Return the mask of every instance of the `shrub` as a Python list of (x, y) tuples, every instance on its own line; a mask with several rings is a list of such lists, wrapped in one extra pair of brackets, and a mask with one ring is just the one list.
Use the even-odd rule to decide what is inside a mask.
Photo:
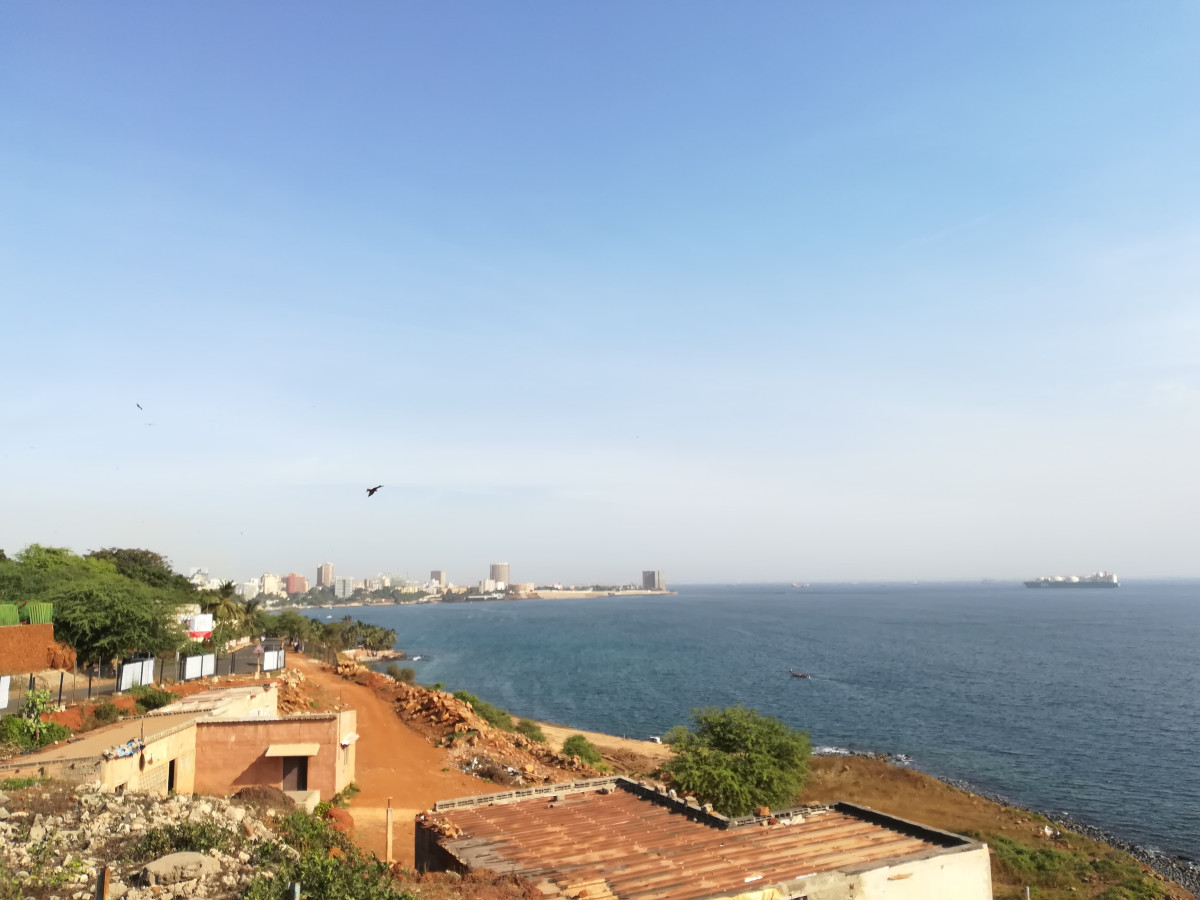
[[(400, 888), (393, 880), (390, 867), (377, 859), (367, 859), (350, 838), (327, 822), (301, 812), (289, 814), (279, 825), (279, 838), (299, 854), (294, 858), (288, 853), (274, 877), (258, 876), (242, 896), (247, 900), (282, 900), (289, 882), (302, 883), (306, 896), (336, 898), (340, 900), (414, 900), (412, 893)], [(279, 859), (286, 854), (264, 847), (259, 856)]]
[(70, 737), (71, 731), (61, 724), (43, 721), (41, 717), (51, 706), (51, 692), (46, 689), (30, 690), (25, 696), (19, 714), (0, 719), (0, 744), (7, 744), (26, 750), (39, 748)]
[(529, 719), (521, 719), (516, 723), (515, 730), (519, 733), (534, 741), (545, 742), (546, 738), (538, 723)]
[(170, 853), (187, 851), (204, 853), (212, 849), (228, 853), (237, 846), (237, 835), (232, 831), (214, 823), (179, 822), (173, 825), (153, 828), (143, 833), (126, 851), (125, 857), (134, 862), (144, 862)]
[(598, 750), (581, 734), (571, 735), (564, 743), (562, 750), (563, 754), (569, 757), (577, 756), (586, 764), (593, 765), (601, 763), (602, 757)]
[(157, 688), (152, 685), (143, 685), (130, 688), (130, 693), (135, 699), (135, 706), (138, 712), (142, 713), (161, 708), (175, 701), (177, 697), (171, 692)]
[(668, 735), (673, 756), (663, 767), (678, 788), (714, 805), (717, 810), (728, 817), (746, 815), (759, 806), (783, 808), (793, 805), (806, 779), (811, 746), (807, 734), (793, 730), (780, 720), (739, 705), (725, 709), (711, 707), (693, 711), (695, 730), (689, 730), (677, 725)]
[(39, 783), (39, 779), (35, 777), (28, 777), (24, 778), (11, 778), (0, 781), (0, 790), (7, 791), (20, 790), (34, 786)]
[(465, 691), (455, 691), (453, 697), (468, 703), (478, 715), (492, 726), (506, 732), (513, 732), (515, 727), (511, 715), (507, 710), (501, 709)]
[(111, 724), (117, 721), (122, 715), (122, 710), (114, 703), (110, 700), (104, 700), (94, 706), (91, 710), (91, 716), (96, 723), (103, 725)]
[(385, 673), (396, 681), (410, 684), (414, 682), (416, 674), (414, 669), (410, 667), (401, 667), (395, 663), (390, 663), (386, 668)]

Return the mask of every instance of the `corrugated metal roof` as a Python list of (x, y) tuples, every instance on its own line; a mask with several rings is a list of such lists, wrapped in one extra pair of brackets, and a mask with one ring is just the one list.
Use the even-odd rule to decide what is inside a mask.
[(848, 805), (792, 811), (759, 823), (729, 826), (728, 820), (701, 814), (677, 801), (650, 797), (647, 792), (617, 784), (610, 788), (548, 799), (542, 798), (437, 812), (430, 824), (447, 823), (455, 837), (441, 837), (439, 844), (470, 868), (487, 868), (552, 882), (562, 896), (602, 900), (687, 900), (745, 891), (822, 872), (867, 868), (876, 863), (933, 855), (949, 848), (970, 845), (970, 841)]

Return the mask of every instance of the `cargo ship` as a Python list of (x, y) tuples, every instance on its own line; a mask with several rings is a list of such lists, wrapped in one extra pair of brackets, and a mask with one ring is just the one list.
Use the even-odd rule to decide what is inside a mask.
[(1114, 588), (1119, 587), (1119, 582), (1116, 574), (1105, 571), (1085, 576), (1043, 576), (1035, 580), (1025, 581), (1024, 585), (1028, 588)]

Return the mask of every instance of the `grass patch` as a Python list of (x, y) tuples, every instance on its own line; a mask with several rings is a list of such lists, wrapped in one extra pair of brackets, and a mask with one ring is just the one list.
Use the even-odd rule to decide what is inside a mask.
[(506, 710), (497, 707), (465, 691), (457, 691), (452, 695), (456, 698), (469, 704), (477, 715), (484, 719), (491, 726), (506, 732), (514, 732), (515, 726), (511, 714)]
[(1135, 859), (1110, 848), (1104, 848), (1100, 856), (1072, 847), (1068, 839), (1066, 847), (1029, 845), (1001, 834), (982, 835), (975, 832), (964, 832), (967, 836), (987, 842), (993, 851), (993, 875), (997, 884), (1028, 885), (1034, 890), (1033, 896), (1054, 896), (1072, 894), (1089, 897), (1098, 886), (1107, 886), (1102, 893), (1094, 895), (1097, 900), (1167, 900), (1170, 895), (1159, 882), (1147, 874)]
[(27, 788), (32, 787), (40, 783), (40, 779), (36, 777), (27, 777), (25, 778), (11, 778), (0, 781), (0, 790), (7, 791), (21, 790)]

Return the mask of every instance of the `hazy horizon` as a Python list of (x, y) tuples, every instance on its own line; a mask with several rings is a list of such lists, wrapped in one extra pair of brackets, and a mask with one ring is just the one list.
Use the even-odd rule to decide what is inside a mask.
[(0, 6), (0, 282), (5, 437), (0, 443), (0, 546), (143, 547), (234, 580), (334, 563), (339, 574), (446, 571), (459, 584), (485, 579), (489, 562), (508, 560), (514, 581), (629, 582), (656, 568), (672, 583), (1021, 579), (1110, 569), (1124, 578), (1200, 577), (1192, 543), (1200, 525), (1200, 217), (1199, 6), (1180, 4), (807, 4), (403, 5), (369, 1), (349, 7), (261, 3)]

